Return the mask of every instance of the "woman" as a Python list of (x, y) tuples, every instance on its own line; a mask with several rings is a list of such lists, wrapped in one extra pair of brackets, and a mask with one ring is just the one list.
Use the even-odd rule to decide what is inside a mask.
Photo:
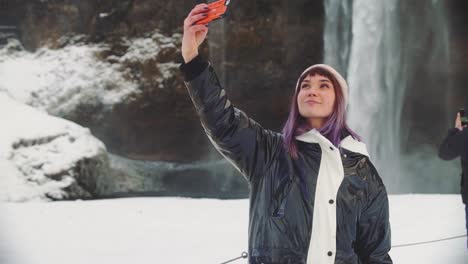
[(198, 55), (198, 48), (208, 34), (207, 26), (193, 24), (210, 12), (205, 3), (196, 6), (185, 19), (182, 46), (183, 63), (180, 68), (184, 74), (187, 88), (207, 135), (219, 152), (237, 168), (249, 182), (250, 190), (249, 239), (248, 243), (249, 264), (269, 263), (319, 264), (330, 263), (393, 263), (388, 253), (390, 249), (390, 234), (388, 200), (385, 188), (375, 168), (369, 160), (365, 145), (357, 140), (358, 136), (349, 129), (345, 121), (345, 111), (347, 103), (347, 84), (340, 74), (327, 65), (314, 65), (304, 71), (297, 83), (290, 114), (282, 134), (266, 130), (230, 103), (211, 65)]

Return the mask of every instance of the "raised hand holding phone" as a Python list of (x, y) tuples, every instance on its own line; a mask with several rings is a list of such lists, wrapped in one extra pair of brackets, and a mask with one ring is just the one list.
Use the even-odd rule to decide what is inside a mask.
[(207, 17), (209, 12), (209, 8), (208, 5), (203, 3), (204, 4), (199, 4), (194, 7), (184, 21), (184, 31), (182, 41), (182, 46), (181, 51), (185, 62), (187, 63), (198, 55), (198, 49), (206, 37), (208, 32), (208, 28), (207, 24), (197, 24), (195, 23)]
[(457, 116), (455, 122), (455, 127), (461, 131), (468, 126), (468, 119), (465, 115), (465, 112), (463, 108), (462, 108), (457, 112)]

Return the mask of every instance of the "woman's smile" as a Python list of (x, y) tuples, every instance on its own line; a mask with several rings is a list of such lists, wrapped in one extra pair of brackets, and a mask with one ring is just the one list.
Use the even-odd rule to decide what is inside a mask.
[(315, 100), (309, 99), (310, 100), (306, 100), (305, 103), (311, 106), (317, 105), (318, 104), (322, 104), (320, 103), (319, 102)]

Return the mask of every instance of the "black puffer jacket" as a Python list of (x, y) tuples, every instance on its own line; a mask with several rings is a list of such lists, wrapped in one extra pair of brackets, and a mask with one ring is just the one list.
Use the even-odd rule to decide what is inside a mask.
[(459, 157), (461, 158), (462, 171), (460, 184), (463, 203), (468, 204), (468, 128), (464, 128), (461, 132), (458, 128), (450, 128), (446, 137), (442, 143), (439, 149), (439, 158), (446, 160), (452, 160)]
[(349, 143), (347, 148), (343, 145), (338, 149), (315, 130), (302, 135), (298, 141), (299, 159), (292, 159), (283, 147), (282, 135), (263, 128), (230, 103), (211, 65), (198, 56), (187, 64), (182, 64), (180, 68), (185, 75), (186, 85), (205, 132), (219, 152), (237, 168), (249, 182), (250, 190), (249, 234), (248, 248), (250, 264), (309, 263), (318, 264), (393, 263), (388, 253), (391, 248), (388, 199), (385, 188), (376, 170), (366, 155), (348, 149), (363, 150), (362, 145), (348, 136), (341, 141)]

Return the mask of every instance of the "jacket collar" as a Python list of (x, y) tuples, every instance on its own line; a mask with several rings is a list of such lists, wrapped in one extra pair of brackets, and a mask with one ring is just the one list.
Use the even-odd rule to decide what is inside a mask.
[[(314, 128), (303, 134), (296, 136), (297, 140), (310, 143), (318, 143), (322, 146), (328, 146), (326, 147), (334, 146), (330, 141)], [(342, 139), (339, 147), (349, 150), (349, 151), (359, 153), (368, 157), (369, 156), (366, 145), (362, 142), (356, 140), (350, 135), (349, 135)]]

